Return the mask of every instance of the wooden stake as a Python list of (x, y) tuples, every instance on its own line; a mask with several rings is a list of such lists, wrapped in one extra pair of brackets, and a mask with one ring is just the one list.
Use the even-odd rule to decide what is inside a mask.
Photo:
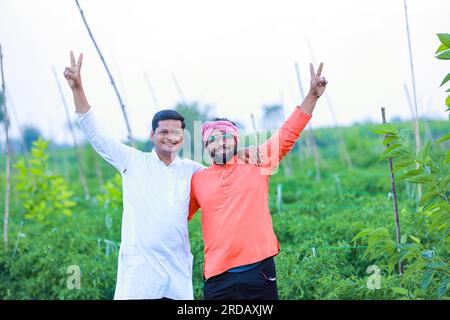
[(172, 78), (174, 82), (178, 93), (180, 97), (181, 101), (186, 108), (188, 105), (182, 90), (180, 85), (178, 81), (177, 80), (176, 76), (173, 74), (172, 73)]
[(107, 73), (116, 95), (120, 105), (123, 115), (128, 133), (128, 137), (132, 146), (136, 148), (136, 143), (133, 137), (126, 110), (126, 107), (116, 85), (113, 77), (99, 48), (95, 40), (82, 10), (79, 4), (78, 0), (75, 0), (81, 15), (82, 19), (92, 41), (106, 70)]
[[(84, 191), (85, 198), (86, 200), (90, 198), (90, 195), (86, 177), (82, 162), (82, 152), (79, 146), (76, 138), (75, 131), (73, 127), (67, 104), (55, 69), (54, 66), (52, 68), (55, 79), (65, 113), (66, 117), (72, 137), (73, 142), (75, 149), (78, 164), (78, 168), (80, 181)], [(63, 154), (63, 158), (65, 161), (64, 153)]]
[(152, 98), (154, 105), (156, 111), (159, 111), (159, 103), (156, 96), (155, 92), (149, 80), (147, 73), (144, 70), (143, 73), (146, 82), (147, 88), (148, 88)]
[[(344, 157), (344, 159), (349, 169), (352, 169), (353, 165), (352, 162), (345, 139), (344, 137), (342, 128), (338, 126), (338, 123), (331, 100), (327, 91), (325, 91), (324, 95), (331, 115), (334, 122), (334, 125), (336, 129), (339, 136), (340, 148), (342, 153)], [(316, 61), (314, 53), (310, 42), (308, 38), (309, 37), (306, 37), (306, 41), (312, 58), (314, 64), (316, 64)]]
[(252, 126), (255, 132), (256, 138), (257, 158), (261, 160), (259, 157), (259, 155), (260, 149), (259, 151), (260, 144), (259, 137), (259, 133), (256, 126), (255, 118), (253, 113), (250, 114), (250, 115), (252, 123)]
[[(29, 153), (27, 149), (25, 144), (25, 140), (22, 128), (19, 123), (18, 118), (16, 113), (16, 109), (10, 94), (8, 93), (8, 103), (11, 107), (10, 112), (15, 123), (18, 131), (20, 135), (20, 144), (23, 151), (24, 161), (27, 168), (29, 167), (28, 158)], [(7, 99), (6, 95), (7, 93), (5, 93), (5, 100)]]
[[(398, 212), (397, 197), (396, 191), (394, 174), (393, 169), (393, 165), (392, 158), (388, 158), (390, 174), (391, 182), (391, 191), (393, 196), (394, 208), (394, 215), (396, 231), (396, 239), (397, 245), (401, 245), (401, 234), (399, 216)], [(385, 108), (381, 107), (382, 115), (382, 119), (383, 123), (386, 123), (385, 112)], [(399, 272), (401, 276), (403, 273), (403, 266), (401, 262), (399, 262)], [(386, 146), (389, 147), (389, 144)]]
[[(309, 136), (310, 144), (312, 147), (315, 162), (316, 176), (316, 181), (320, 181), (321, 179), (320, 166), (320, 158), (319, 151), (317, 146), (315, 137), (311, 121), (308, 124)], [(299, 63), (295, 62), (295, 66), (297, 81), (299, 88), (301, 99), (301, 101), (303, 101), (305, 97), (300, 74), (298, 64)]]
[[(406, 25), (409, 53), (410, 67), (412, 83), (414, 103), (415, 117), (414, 126), (415, 124), (415, 131), (416, 153), (418, 153), (421, 146), (420, 136), (419, 121), (418, 114), (417, 99), (415, 79), (414, 67), (413, 63), (412, 50), (410, 34), (408, 17), (406, 0), (404, 0), (405, 21)], [(422, 188), (421, 184), (417, 184), (418, 199), (422, 198)], [(419, 164), (417, 164), (418, 169)]]
[(7, 105), (6, 101), (5, 88), (5, 84), (3, 64), (3, 58), (2, 47), (0, 44), (0, 65), (2, 82), (3, 108), (4, 120), (4, 124), (6, 144), (6, 168), (5, 199), (4, 224), (4, 247), (6, 252), (8, 250), (8, 246), (9, 238), (8, 240), (9, 224), (9, 213), (10, 191), (10, 152), (9, 129), (9, 121)]

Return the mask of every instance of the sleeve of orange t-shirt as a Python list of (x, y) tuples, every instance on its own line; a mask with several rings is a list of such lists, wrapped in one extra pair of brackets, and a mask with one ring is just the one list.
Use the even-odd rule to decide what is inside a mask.
[(278, 166), (280, 162), (289, 152), (292, 149), (300, 135), (308, 123), (312, 116), (311, 114), (305, 114), (300, 107), (296, 107), (294, 111), (278, 130), (267, 140), (261, 145), (261, 149), (265, 155), (264, 166), (266, 170), (266, 174), (272, 174), (273, 172)]
[(194, 177), (192, 177), (191, 182), (190, 197), (189, 210), (188, 217), (188, 221), (190, 221), (193, 217), (200, 207), (200, 206), (197, 201), (195, 196), (194, 181)]

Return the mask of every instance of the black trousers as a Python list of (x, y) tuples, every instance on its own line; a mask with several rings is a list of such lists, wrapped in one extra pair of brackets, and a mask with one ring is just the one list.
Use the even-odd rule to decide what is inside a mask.
[(276, 281), (276, 276), (275, 265), (273, 257), (269, 257), (261, 262), (259, 265), (249, 270), (241, 272), (226, 272), (210, 278), (204, 281), (204, 300), (278, 300), (278, 291)]

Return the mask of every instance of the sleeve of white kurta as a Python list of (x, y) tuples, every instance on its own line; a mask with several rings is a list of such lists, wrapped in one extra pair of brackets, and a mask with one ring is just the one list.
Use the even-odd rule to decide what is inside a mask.
[(131, 155), (137, 150), (135, 149), (115, 140), (108, 136), (100, 126), (91, 108), (88, 112), (82, 114), (76, 113), (78, 118), (78, 122), (84, 135), (87, 140), (93, 147), (96, 152), (104, 159), (122, 173), (126, 171)]
[(199, 171), (201, 171), (207, 168), (201, 164), (194, 161), (193, 162), (193, 173), (195, 173)]

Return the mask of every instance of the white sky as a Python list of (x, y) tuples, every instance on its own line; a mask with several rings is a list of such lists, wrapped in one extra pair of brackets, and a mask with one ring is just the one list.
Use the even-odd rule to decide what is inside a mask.
[[(387, 107), (388, 119), (397, 116), (407, 119), (410, 115), (403, 87), (404, 82), (411, 86), (403, 0), (345, 0), (299, 1), (229, 0), (225, 1), (203, 0), (127, 1), (79, 0), (88, 22), (125, 99), (134, 135), (142, 140), (148, 136), (155, 108), (143, 76), (145, 69), (162, 108), (171, 108), (180, 100), (171, 75), (175, 74), (187, 100), (214, 106), (216, 115), (240, 120), (251, 130), (250, 112), (260, 118), (262, 105), (284, 101), (286, 115), (300, 102), (293, 62), (299, 62), (304, 87), (309, 88), (309, 62), (313, 60), (305, 38), (310, 40), (317, 60), (325, 62), (323, 74), (329, 81), (327, 90), (340, 125), (349, 125), (357, 121), (380, 121), (380, 106)], [(10, 108), (14, 107), (17, 120), (22, 126), (28, 123), (39, 127), (47, 138), (51, 136), (58, 142), (70, 141), (69, 133), (64, 128), (66, 120), (51, 68), (56, 66), (70, 109), (74, 110), (70, 91), (61, 73), (69, 63), (69, 50), (84, 53), (82, 76), (89, 101), (110, 134), (121, 139), (126, 137), (124, 121), (114, 92), (82, 21), (74, 0), (0, 0), (0, 42), (3, 47), (5, 75)], [(450, 68), (447, 62), (433, 58), (439, 43), (436, 33), (450, 32), (450, 2), (446, 0), (408, 0), (408, 9), (420, 115), (446, 119), (443, 105), (446, 89), (438, 87)], [(312, 120), (315, 127), (334, 125), (326, 99), (322, 98), (317, 106)], [(17, 127), (13, 116), (13, 135), (17, 135)]]

